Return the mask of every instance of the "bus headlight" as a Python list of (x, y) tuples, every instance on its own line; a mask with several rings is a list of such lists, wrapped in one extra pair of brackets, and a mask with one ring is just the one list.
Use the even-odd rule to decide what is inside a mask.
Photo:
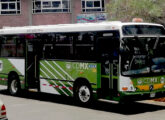
[(138, 80), (138, 84), (141, 85), (142, 84), (142, 80)]
[(165, 83), (165, 80), (163, 76), (160, 81), (162, 84)]

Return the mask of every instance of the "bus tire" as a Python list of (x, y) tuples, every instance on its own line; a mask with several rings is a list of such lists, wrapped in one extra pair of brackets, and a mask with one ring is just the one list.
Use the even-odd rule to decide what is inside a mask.
[(21, 90), (20, 82), (18, 78), (14, 76), (13, 76), (11, 77), (10, 77), (8, 85), (8, 90), (9, 94), (15, 96), (19, 94)]
[(93, 96), (91, 88), (89, 84), (87, 83), (81, 83), (83, 84), (78, 84), (75, 86), (74, 95), (75, 98), (77, 102), (86, 105), (84, 104), (88, 104), (92, 102), (93, 98)]

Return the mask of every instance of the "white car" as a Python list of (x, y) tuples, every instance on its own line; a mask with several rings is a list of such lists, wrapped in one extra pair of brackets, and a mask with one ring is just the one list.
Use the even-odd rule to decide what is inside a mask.
[(0, 120), (8, 120), (7, 117), (6, 112), (6, 108), (3, 102), (0, 100)]

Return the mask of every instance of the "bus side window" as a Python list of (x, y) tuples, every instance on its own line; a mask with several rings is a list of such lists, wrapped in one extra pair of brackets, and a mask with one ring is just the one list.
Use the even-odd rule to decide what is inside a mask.
[(97, 42), (96, 42), (98, 58), (101, 59), (113, 59), (118, 57), (119, 55), (118, 56), (119, 52), (119, 45), (120, 47), (119, 39), (117, 35), (113, 35), (116, 34), (112, 32), (112, 33), (110, 32), (108, 33), (100, 33), (100, 34), (97, 38)]
[(1, 56), (4, 57), (16, 57), (16, 42), (17, 36), (9, 36), (5, 37), (7, 36), (2, 36), (1, 52)]
[(25, 51), (24, 47), (25, 43), (25, 37), (22, 35), (23, 36), (19, 35), (11, 35), (9, 36), (1, 36), (0, 39), (1, 41), (1, 45), (0, 56), (5, 57), (22, 57), (26, 56), (24, 54), (25, 52), (23, 51)]
[(18, 44), (17, 45), (17, 57), (23, 57), (24, 55), (24, 44), (22, 43)]
[(35, 40), (39, 42), (39, 43), (37, 47), (38, 51), (37, 49), (37, 56), (38, 54), (39, 58), (44, 59), (52, 59), (56, 58), (54, 56), (54, 49), (55, 35), (54, 33), (45, 33), (47, 34), (43, 33), (44, 34), (40, 33), (36, 33), (38, 34), (35, 34)]
[(55, 55), (57, 59), (73, 59), (73, 40), (74, 38), (72, 33), (58, 33), (57, 35), (56, 33), (55, 44), (54, 49)]
[(76, 39), (75, 52), (75, 59), (84, 60), (94, 60), (95, 58), (95, 45), (94, 47), (95, 43), (94, 41), (95, 37), (95, 32), (88, 32), (90, 33), (86, 32), (82, 32), (80, 33), (79, 33), (77, 41)]
[(45, 44), (43, 47), (44, 55), (43, 53), (43, 58), (48, 59), (52, 59), (53, 57), (53, 45), (51, 44)]

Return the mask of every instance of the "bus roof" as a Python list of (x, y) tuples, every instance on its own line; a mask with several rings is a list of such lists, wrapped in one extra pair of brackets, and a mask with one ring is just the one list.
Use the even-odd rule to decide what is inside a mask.
[(146, 25), (163, 26), (159, 24), (147, 23), (141, 23), (131, 22), (123, 23), (119, 21), (115, 21), (111, 22), (107, 22), (93, 23), (85, 23), (69, 24), (65, 24), (49, 25), (32, 26), (15, 27), (5, 27), (2, 29), (0, 29), (0, 34), (4, 34), (2, 35), (9, 34), (19, 34), (36, 33), (40, 33), (57, 32), (74, 32), (91, 31), (97, 31), (114, 30), (119, 30), (124, 25)]

